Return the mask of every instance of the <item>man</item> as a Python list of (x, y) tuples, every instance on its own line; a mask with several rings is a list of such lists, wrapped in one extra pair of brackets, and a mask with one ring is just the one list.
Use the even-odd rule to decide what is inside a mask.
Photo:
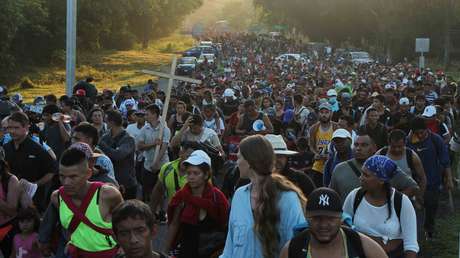
[[(126, 129), (126, 130), (130, 136), (132, 136), (136, 140), (139, 135), (141, 131), (141, 130), (145, 125), (145, 111), (143, 110), (139, 110), (134, 113), (135, 117), (135, 123), (129, 124)], [(135, 169), (136, 173), (136, 177), (139, 182), (142, 178), (143, 166), (144, 159), (143, 152), (138, 149), (138, 146), (136, 146), (136, 154), (135, 152), (136, 160)]]
[(306, 208), (306, 216), (308, 221), (309, 227), (297, 235), (285, 245), (281, 252), (280, 258), (297, 258), (312, 257), (319, 258), (342, 257), (356, 257), (379, 258), (387, 257), (386, 253), (379, 244), (364, 234), (354, 231), (347, 227), (341, 225), (342, 212), (342, 208), (340, 196), (336, 192), (331, 189), (322, 187), (315, 190), (308, 197), (308, 202)]
[(426, 101), (425, 96), (421, 95), (417, 95), (415, 98), (415, 105), (411, 107), (410, 112), (416, 116), (422, 115), (425, 109), (426, 103)]
[[(331, 181), (329, 187), (335, 190), (340, 196), (343, 201), (346, 197), (353, 189), (360, 187), (359, 177), (362, 175), (362, 166), (367, 158), (371, 157), (377, 151), (377, 146), (370, 136), (365, 132), (359, 132), (354, 144), (355, 158), (349, 160), (338, 164), (332, 173)], [(392, 186), (409, 196), (413, 196), (418, 190), (417, 183), (411, 178), (404, 173), (397, 173), (390, 182)]]
[(206, 144), (218, 150), (222, 156), (225, 154), (222, 147), (218, 136), (216, 132), (210, 129), (203, 126), (203, 118), (199, 115), (191, 115), (185, 122), (183, 126), (177, 134), (172, 138), (171, 143), (171, 147), (175, 147), (179, 146), (181, 142), (187, 141), (192, 142), (197, 142)]
[(332, 138), (332, 142), (330, 147), (331, 151), (329, 152), (329, 156), (326, 162), (323, 174), (323, 181), (324, 185), (329, 185), (331, 178), (332, 172), (336, 166), (336, 165), (340, 163), (348, 160), (352, 158), (352, 152), (351, 145), (352, 141), (351, 134), (345, 129), (338, 129), (334, 131)]
[(414, 119), (414, 115), (410, 112), (409, 113), (410, 106), (410, 102), (408, 98), (404, 97), (399, 100), (399, 107), (398, 111), (394, 114), (390, 115), (390, 117), (388, 123), (388, 129), (390, 130), (395, 129), (399, 129), (403, 130), (406, 134), (408, 134), (410, 130), (410, 124), (413, 119)]
[(427, 103), (431, 105), (439, 97), (437, 92), (434, 90), (435, 86), (434, 84), (428, 81), (427, 81), (423, 83), (424, 87), (424, 95)]
[(296, 95), (294, 95), (293, 100), (294, 98), (293, 104), (294, 102), (294, 108), (295, 120), (298, 124), (302, 126), (307, 120), (309, 113), (310, 115), (310, 110), (306, 107), (303, 104), (303, 96), (298, 94)]
[(445, 143), (448, 144), (450, 140), (450, 134), (448, 129), (446, 125), (437, 118), (438, 110), (437, 106), (433, 106), (431, 105), (426, 107), (422, 115), (423, 118), (425, 118), (425, 125), (426, 123), (428, 129), (433, 133), (437, 134), (442, 137)]
[(51, 186), (51, 182), (58, 169), (56, 161), (46, 152), (40, 144), (34, 141), (28, 136), (29, 128), (29, 120), (26, 114), (22, 112), (15, 112), (9, 117), (7, 130), (13, 140), (4, 145), (5, 155), (5, 159), (8, 163), (13, 174), (16, 175), (22, 184), (36, 188), (36, 192), (33, 198), (35, 203), (40, 211), (45, 211), (49, 198), (49, 189)]
[(275, 170), (274, 172), (284, 176), (290, 181), (300, 188), (305, 196), (307, 196), (316, 188), (312, 180), (305, 174), (301, 172), (290, 169), (288, 165), (288, 160), (291, 155), (297, 154), (297, 152), (288, 150), (286, 143), (281, 135), (275, 135), (269, 134), (264, 137), (272, 144), (276, 157)]
[(421, 159), (427, 180), (426, 190), (424, 198), (425, 202), (425, 220), (424, 225), (426, 238), (430, 240), (432, 239), (434, 232), (435, 217), (438, 208), (440, 191), (443, 178), (444, 178), (447, 190), (453, 189), (453, 184), (451, 167), (447, 145), (445, 144), (440, 136), (434, 133), (430, 132), (423, 118), (417, 117), (412, 121), (412, 130), (407, 139), (408, 143), (407, 146), (416, 152)]
[[(141, 130), (137, 138), (136, 139), (138, 150), (143, 151), (144, 162), (143, 169), (141, 173), (142, 180), (141, 182), (143, 189), (143, 194), (144, 200), (148, 201), (151, 192), (156, 183), (159, 171), (162, 165), (170, 161), (167, 154), (167, 150), (171, 134), (170, 130), (166, 125), (162, 125), (160, 121), (160, 110), (158, 106), (154, 104), (152, 104), (146, 107), (146, 124)], [(159, 144), (160, 148), (157, 156), (156, 154), (156, 148)], [(159, 134), (162, 126), (163, 128), (162, 136)]]
[(117, 242), (123, 250), (125, 254), (119, 254), (114, 257), (116, 258), (167, 258), (165, 254), (158, 253), (152, 250), (152, 242), (156, 233), (154, 216), (148, 206), (143, 202), (136, 200), (129, 200), (122, 203), (113, 211), (112, 220), (114, 235)]
[(40, 134), (41, 138), (51, 147), (56, 155), (58, 161), (60, 156), (67, 146), (70, 141), (70, 134), (71, 128), (69, 124), (63, 122), (63, 116), (57, 121), (52, 119), (53, 114), (60, 113), (60, 108), (56, 105), (51, 104), (45, 106), (42, 112), (42, 116), (44, 124), (44, 128)]
[[(88, 160), (86, 155), (83, 151), (76, 148), (72, 148), (65, 151), (62, 155), (60, 162), (59, 175), (62, 186), (59, 190), (54, 191), (51, 196), (51, 203), (52, 209), (58, 210), (60, 223), (69, 233), (69, 237), (67, 247), (67, 251), (71, 257), (80, 257), (84, 258), (101, 257), (111, 258), (117, 253), (118, 249), (115, 241), (112, 237), (112, 229), (111, 222), (112, 212), (115, 207), (123, 201), (121, 194), (117, 189), (108, 184), (104, 185), (100, 183), (92, 183), (87, 180), (91, 177), (91, 170), (88, 164)], [(42, 243), (42, 250), (47, 250), (48, 243)]]
[(351, 146), (354, 146), (354, 140), (357, 136), (356, 132), (354, 129), (354, 122), (352, 117), (351, 116), (343, 115), (339, 118), (338, 122), (339, 128), (342, 128), (347, 130), (351, 135), (352, 141)]
[[(239, 121), (235, 131), (238, 134), (242, 135), (261, 134), (267, 134), (273, 132), (273, 127), (267, 115), (257, 110), (256, 105), (254, 100), (248, 100), (244, 102), (245, 113)], [(257, 120), (262, 120), (264, 124), (265, 129), (256, 132), (253, 127), (253, 123)]]
[(310, 174), (316, 186), (323, 186), (323, 176), (324, 164), (328, 157), (328, 147), (331, 141), (333, 133), (338, 128), (337, 124), (331, 121), (332, 111), (332, 106), (328, 103), (322, 103), (319, 107), (319, 121), (313, 125), (311, 127), (309, 131), (310, 136), (309, 141), (310, 150), (315, 154), (315, 161), (313, 165), (312, 170)]
[(120, 185), (123, 195), (125, 199), (132, 199), (136, 198), (137, 190), (137, 184), (135, 176), (134, 163), (135, 142), (134, 138), (127, 133), (122, 126), (123, 120), (121, 113), (117, 111), (113, 110), (106, 113), (106, 118), (109, 129), (109, 132), (102, 137), (99, 143), (100, 148), (113, 162), (116, 180)]
[(238, 107), (240, 103), (236, 97), (235, 92), (232, 88), (228, 88), (224, 91), (222, 100), (218, 103), (219, 108), (223, 111), (225, 121), (226, 120), (228, 120), (233, 113), (238, 111)]
[(366, 115), (366, 120), (364, 125), (360, 126), (359, 131), (364, 131), (369, 135), (371, 136), (372, 140), (376, 143), (378, 148), (382, 148), (387, 145), (387, 131), (385, 127), (382, 123), (379, 122), (379, 115), (377, 109), (376, 109), (372, 107), (367, 110)]

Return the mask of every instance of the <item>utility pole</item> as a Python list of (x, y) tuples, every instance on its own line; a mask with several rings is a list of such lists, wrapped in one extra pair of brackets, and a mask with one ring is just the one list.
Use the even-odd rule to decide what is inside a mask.
[(445, 20), (444, 50), (443, 63), (444, 69), (447, 69), (450, 62), (451, 42), (451, 38), (452, 18), (452, 12), (454, 8), (454, 0), (444, 0), (446, 1), (445, 8), (445, 12), (446, 22)]
[(76, 56), (76, 42), (77, 20), (77, 0), (67, 0), (66, 33), (66, 95), (71, 96), (73, 87), (75, 83), (75, 78)]

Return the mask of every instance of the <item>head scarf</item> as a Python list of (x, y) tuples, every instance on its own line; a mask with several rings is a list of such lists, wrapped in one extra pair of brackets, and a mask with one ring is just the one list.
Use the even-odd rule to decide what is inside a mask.
[(372, 156), (366, 160), (363, 166), (366, 168), (382, 181), (387, 182), (395, 175), (398, 173), (397, 166), (392, 160), (385, 156), (379, 155), (375, 155), (373, 156)]

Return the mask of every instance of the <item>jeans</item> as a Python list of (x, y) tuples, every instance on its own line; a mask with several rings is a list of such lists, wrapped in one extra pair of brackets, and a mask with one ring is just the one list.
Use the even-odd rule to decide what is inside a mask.
[(435, 222), (435, 218), (439, 204), (439, 198), (440, 192), (437, 190), (426, 190), (424, 197), (425, 214), (425, 218), (424, 227), (426, 232), (428, 233), (432, 233), (434, 232)]

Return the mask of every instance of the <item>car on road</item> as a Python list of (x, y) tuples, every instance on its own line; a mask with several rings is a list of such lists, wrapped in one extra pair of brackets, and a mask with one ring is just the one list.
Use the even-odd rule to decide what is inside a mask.
[(203, 53), (197, 61), (198, 64), (202, 64), (205, 60), (206, 59), (209, 65), (210, 64), (214, 64), (215, 60), (215, 55), (211, 53)]
[(200, 57), (202, 53), (202, 49), (199, 47), (195, 47), (188, 49), (183, 52), (183, 57), (193, 57), (198, 58)]
[(197, 62), (197, 58), (195, 57), (183, 57), (179, 59), (177, 67), (177, 71), (178, 75), (191, 75), (195, 70)]
[(373, 63), (374, 61), (370, 56), (368, 52), (362, 51), (358, 51), (354, 52), (349, 52), (346, 59), (354, 64), (366, 64)]

